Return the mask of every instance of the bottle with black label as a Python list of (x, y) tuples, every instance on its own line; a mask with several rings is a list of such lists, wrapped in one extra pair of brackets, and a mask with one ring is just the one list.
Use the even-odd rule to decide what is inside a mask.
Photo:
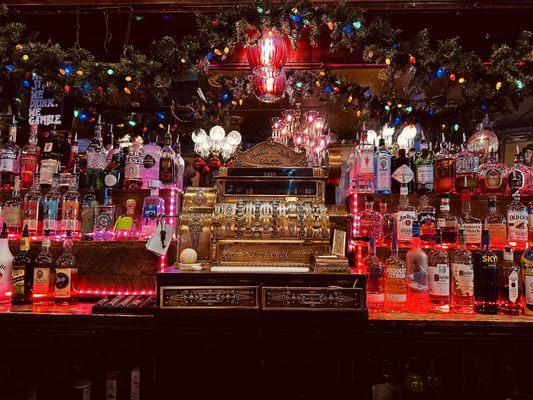
[(77, 280), (77, 272), (76, 261), (72, 251), (73, 244), (72, 239), (72, 233), (69, 229), (66, 233), (66, 237), (63, 243), (63, 253), (56, 261), (55, 288), (54, 292), (55, 302), (61, 304), (71, 304), (77, 302), (77, 292), (76, 288)]
[(482, 242), (483, 250), (474, 252), (474, 284), (475, 312), (483, 314), (496, 314), (498, 311), (498, 259), (497, 255), (490, 250), (490, 236), (488, 230), (483, 230), (482, 237)]
[(13, 290), (11, 300), (12, 304), (31, 304), (32, 300), (33, 272), (33, 265), (29, 256), (30, 242), (28, 230), (28, 226), (25, 224), (22, 234), (19, 253), (13, 258), (12, 277)]
[(41, 158), (39, 172), (40, 170), (40, 177), (39, 182), (41, 186), (51, 186), (53, 181), (54, 176), (60, 172), (60, 160), (61, 154), (59, 148), (60, 144), (55, 127), (49, 132), (44, 132), (43, 137), (43, 145), (41, 153)]
[(415, 175), (413, 169), (412, 160), (406, 156), (406, 150), (402, 148), (398, 152), (398, 156), (393, 159), (392, 164), (392, 193), (400, 193), (400, 188), (404, 184), (408, 191), (408, 195), (414, 192), (414, 182)]
[(50, 239), (50, 230), (45, 230), (43, 234), (41, 251), (34, 261), (34, 269), (33, 290), (34, 302), (42, 302), (51, 300), (53, 296), (55, 277), (54, 263), (50, 253), (51, 242)]

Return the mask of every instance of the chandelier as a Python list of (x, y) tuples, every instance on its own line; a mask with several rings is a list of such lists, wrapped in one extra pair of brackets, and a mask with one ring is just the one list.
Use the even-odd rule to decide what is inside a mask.
[(320, 117), (318, 112), (310, 110), (302, 114), (299, 110), (286, 110), (282, 112), (282, 117), (277, 117), (271, 118), (272, 139), (300, 152), (305, 150), (309, 164), (313, 166), (318, 166), (322, 165), (330, 139), (329, 135), (326, 131), (326, 122), (324, 118)]
[(264, 32), (258, 43), (247, 48), (247, 58), (253, 74), (263, 78), (273, 78), (280, 74), (281, 70), (287, 61), (288, 53), (287, 44), (285, 38), (282, 36), (269, 30), (269, 31)]
[(205, 130), (200, 129), (193, 132), (191, 136), (194, 143), (194, 151), (200, 156), (205, 159), (216, 157), (225, 161), (232, 157), (232, 156), (242, 141), (242, 136), (238, 131), (234, 130), (230, 132), (226, 135), (224, 128), (222, 126), (216, 125), (209, 130), (209, 136)]
[(273, 103), (277, 101), (282, 98), (284, 93), (286, 82), (286, 75), (284, 70), (282, 69), (278, 75), (273, 77), (269, 77), (265, 78), (257, 75), (254, 75), (252, 79), (254, 91), (255, 96), (262, 102), (267, 103)]

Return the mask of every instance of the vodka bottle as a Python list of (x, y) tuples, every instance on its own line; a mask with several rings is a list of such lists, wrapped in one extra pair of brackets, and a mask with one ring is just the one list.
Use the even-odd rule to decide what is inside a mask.
[(374, 238), (371, 237), (369, 243), (369, 256), (363, 261), (368, 275), (367, 280), (367, 306), (369, 310), (374, 312), (379, 311), (383, 311), (384, 307), (384, 269), (382, 261), (376, 256), (376, 248)]
[(450, 304), (450, 276), (449, 259), (447, 251), (442, 247), (440, 230), (437, 229), (434, 248), (429, 252), (428, 259), (428, 274), (430, 311), (435, 312), (449, 312)]
[(414, 312), (423, 313), (428, 311), (429, 306), (428, 289), (428, 259), (427, 255), (420, 245), (419, 229), (418, 220), (413, 223), (413, 229), (412, 248), (406, 253), (407, 275), (407, 311)]
[(453, 312), (464, 314), (472, 314), (474, 311), (474, 274), (472, 254), (466, 247), (466, 238), (463, 230), (459, 229), (460, 241), (459, 247), (455, 251), (451, 253), (451, 306)]
[(385, 267), (385, 283), (384, 290), (385, 310), (392, 312), (405, 312), (407, 297), (406, 263), (398, 256), (398, 247), (396, 237), (393, 236), (391, 247), (391, 256), (386, 260)]
[(374, 240), (379, 242), (381, 239), (381, 216), (378, 212), (374, 211), (374, 203), (372, 195), (366, 195), (365, 209), (359, 215), (359, 237), (362, 239), (367, 240), (373, 236)]
[(520, 315), (522, 312), (522, 280), (520, 267), (514, 262), (513, 249), (506, 247), (503, 254), (503, 259), (498, 268), (498, 312), (503, 314), (512, 315)]
[(159, 180), (159, 174), (161, 151), (161, 147), (157, 143), (157, 136), (153, 143), (151, 139), (151, 135), (149, 135), (149, 142), (144, 146), (143, 151), (143, 159), (141, 167), (141, 172), (143, 183), (143, 188), (148, 188), (148, 181)]

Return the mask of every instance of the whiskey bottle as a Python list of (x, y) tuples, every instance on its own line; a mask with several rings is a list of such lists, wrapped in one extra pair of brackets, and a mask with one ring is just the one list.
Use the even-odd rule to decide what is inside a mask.
[(455, 191), (456, 181), (456, 160), (454, 156), (448, 148), (448, 144), (445, 138), (444, 132), (442, 132), (441, 148), (439, 152), (435, 154), (434, 161), (434, 191), (437, 193), (451, 193)]
[(50, 235), (55, 235), (58, 230), (59, 213), (61, 201), (62, 196), (59, 187), (59, 177), (57, 174), (53, 177), (52, 184), (50, 189), (45, 195), (43, 199), (43, 231), (49, 231)]
[(517, 144), (516, 148), (516, 152), (514, 162), (512, 167), (508, 169), (507, 174), (507, 182), (508, 186), (507, 189), (508, 194), (513, 194), (517, 192), (522, 195), (527, 194), (531, 189), (529, 179), (530, 172), (527, 166), (523, 164), (522, 154)]
[(376, 242), (381, 242), (381, 224), (382, 218), (380, 214), (374, 210), (374, 205), (373, 196), (369, 195), (366, 195), (365, 209), (359, 214), (359, 238), (363, 240), (369, 240), (372, 236)]
[(413, 223), (413, 229), (412, 248), (406, 253), (407, 276), (407, 309), (409, 312), (422, 313), (427, 312), (429, 307), (428, 288), (428, 259), (427, 255), (420, 245), (419, 228), (418, 220)]
[(24, 226), (21, 239), (19, 253), (13, 258), (12, 275), (12, 280), (13, 290), (11, 300), (12, 304), (31, 304), (32, 299), (33, 266), (29, 256), (30, 244), (28, 229), (28, 227)]
[(381, 199), (380, 204), (381, 226), (381, 236), (380, 234), (381, 239), (380, 244), (387, 246), (391, 246), (393, 237), (395, 234), (395, 214), (388, 212), (388, 208), (386, 199)]
[(3, 223), (2, 230), (0, 234), (0, 300), (4, 300), (8, 299), (12, 292), (12, 272), (13, 260), (14, 258), (9, 248), (8, 229), (5, 223)]
[(489, 198), (488, 203), (488, 211), (485, 217), (484, 222), (484, 229), (488, 230), (490, 235), (491, 245), (492, 248), (503, 248), (507, 243), (507, 224), (506, 217), (502, 214), (497, 211), (496, 202), (496, 198)]
[(478, 188), (481, 193), (490, 194), (503, 194), (507, 186), (507, 169), (503, 163), (499, 162), (497, 154), (491, 149), (489, 153), (487, 161), (480, 166), (478, 172)]
[(439, 229), (437, 229), (434, 248), (429, 252), (428, 259), (428, 280), (430, 311), (435, 312), (449, 312), (450, 306), (450, 273), (448, 252), (443, 249), (441, 241), (441, 233)]
[(35, 173), (33, 177), (33, 183), (29, 192), (24, 196), (23, 207), (23, 225), (27, 225), (30, 235), (36, 235), (39, 229), (40, 209), (42, 200), (42, 196), (39, 183), (39, 174)]
[(20, 178), (17, 176), (15, 180), (13, 189), (11, 197), (5, 202), (3, 210), (3, 218), (4, 222), (7, 226), (9, 234), (18, 234), (21, 232), (22, 222), (22, 217), (23, 201), (20, 195)]
[(460, 240), (459, 247), (451, 253), (451, 308), (453, 312), (464, 314), (472, 314), (474, 311), (474, 272), (472, 254), (466, 247), (466, 238), (463, 230), (461, 228), (459, 231)]
[(407, 269), (406, 264), (398, 255), (398, 247), (395, 235), (392, 236), (391, 255), (386, 261), (385, 266), (385, 276), (384, 293), (385, 311), (392, 312), (404, 312), (406, 307), (407, 297), (407, 286), (406, 273)]
[(406, 186), (408, 190), (408, 194), (414, 193), (414, 178), (415, 176), (413, 170), (412, 160), (406, 156), (406, 151), (402, 147), (399, 151), (398, 156), (393, 159), (392, 164), (392, 193), (400, 193), (400, 189), (402, 186)]
[(515, 246), (519, 248), (525, 248), (528, 240), (528, 212), (527, 207), (521, 204), (519, 192), (515, 192), (509, 205), (507, 213), (507, 236), (508, 242), (511, 246)]
[(428, 145), (423, 135), (420, 145), (420, 151), (418, 155), (416, 155), (414, 162), (416, 191), (420, 194), (428, 194), (434, 191), (434, 176), (433, 157)]
[(54, 264), (50, 252), (51, 243), (50, 238), (50, 231), (44, 230), (43, 234), (41, 251), (35, 259), (34, 262), (33, 291), (34, 302), (40, 302), (52, 300), (54, 294), (55, 274)]
[(375, 184), (375, 193), (380, 194), (386, 195), (391, 193), (391, 160), (392, 156), (385, 147), (385, 143), (383, 137), (379, 141), (379, 145), (378, 149), (375, 154), (374, 166)]
[(75, 257), (72, 251), (73, 244), (72, 239), (72, 232), (69, 230), (66, 231), (66, 237), (63, 243), (63, 253), (57, 258), (55, 266), (55, 285), (54, 292), (55, 302), (61, 304), (69, 304), (77, 302), (77, 291), (76, 287), (78, 274)]
[(418, 219), (420, 227), (420, 237), (421, 241), (424, 246), (429, 246), (433, 244), (436, 232), (437, 227), (436, 220), (436, 212), (435, 207), (429, 205), (429, 201), (427, 195), (421, 195), (419, 202), (418, 215)]
[(482, 225), (481, 220), (472, 216), (471, 211), (471, 193), (469, 187), (461, 190), (462, 211), (462, 215), (460, 221), (460, 226), (463, 230), (465, 235), (466, 243), (467, 248), (472, 249), (479, 249), (481, 244), (481, 239)]
[(29, 188), (33, 183), (33, 177), (39, 165), (41, 151), (38, 142), (38, 125), (30, 125), (30, 130), (28, 142), (22, 149), (21, 153), (20, 162), (21, 188)]
[(402, 184), (401, 193), (399, 200), (399, 204), (398, 211), (396, 215), (396, 229), (398, 240), (398, 244), (403, 245), (408, 245), (411, 243), (413, 236), (414, 222), (417, 221), (417, 215), (416, 208), (409, 204), (409, 200), (407, 194), (408, 191), (406, 186)]
[(18, 176), (20, 169), (20, 147), (16, 144), (17, 131), (16, 120), (13, 115), (13, 121), (9, 128), (9, 133), (8, 140), (0, 149), (0, 175), (2, 187), (5, 189), (12, 189)]
[(59, 173), (61, 164), (60, 161), (61, 156), (60, 147), (60, 143), (55, 125), (51, 131), (43, 133), (43, 145), (41, 155), (40, 168), (39, 166), (40, 176), (39, 184), (43, 186), (47, 186), (51, 185), (55, 175)]
[(176, 154), (172, 147), (172, 136), (169, 124), (165, 138), (165, 144), (161, 151), (160, 164), (160, 169), (159, 174), (162, 188), (167, 189), (173, 189), (177, 187), (178, 173), (178, 168)]
[(520, 268), (514, 261), (513, 251), (510, 247), (506, 247), (503, 253), (503, 259), (498, 268), (498, 312), (507, 315), (520, 315), (522, 311), (522, 280)]
[(133, 143), (132, 149), (126, 158), (125, 170), (124, 173), (125, 177), (124, 184), (124, 188), (130, 190), (134, 190), (142, 188), (142, 180), (141, 169), (143, 161), (143, 156), (142, 152), (138, 143)]
[(67, 192), (64, 193), (62, 200), (62, 212), (61, 227), (63, 231), (79, 232), (80, 230), (79, 224), (80, 204), (80, 194), (77, 189), (77, 185), (74, 181), (70, 186)]
[(484, 230), (482, 234), (482, 243), (483, 249), (479, 251), (474, 251), (474, 284), (475, 312), (483, 314), (496, 314), (498, 310), (497, 304), (498, 298), (498, 257), (490, 249), (490, 236), (488, 231)]
[(458, 229), (458, 219), (454, 215), (450, 214), (450, 200), (448, 196), (445, 196), (441, 198), (439, 213), (437, 217), (437, 228), (441, 230), (442, 238), (442, 244), (448, 247), (453, 246), (457, 243)]
[(366, 271), (368, 275), (367, 280), (367, 306), (369, 310), (375, 312), (384, 310), (384, 269), (383, 264), (376, 254), (376, 248), (374, 238), (371, 237), (369, 241), (369, 255), (363, 262), (366, 268)]
[(533, 241), (527, 250), (523, 254), (521, 258), (522, 275), (524, 284), (524, 313), (529, 316), (533, 315)]
[(466, 136), (463, 132), (463, 141), (461, 146), (461, 150), (456, 156), (456, 189), (457, 193), (461, 193), (462, 189), (466, 189), (472, 192), (477, 188), (477, 177), (479, 165), (479, 156), (468, 150)]

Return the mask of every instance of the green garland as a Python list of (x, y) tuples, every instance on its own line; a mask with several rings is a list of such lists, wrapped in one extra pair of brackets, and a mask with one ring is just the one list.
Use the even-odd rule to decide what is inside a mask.
[[(422, 31), (410, 41), (399, 40), (401, 32), (382, 19), (365, 20), (361, 12), (352, 5), (339, 2), (335, 7), (303, 1), (270, 4), (266, 1), (259, 0), (236, 6), (216, 15), (201, 14), (197, 16), (197, 32), (178, 42), (168, 36), (153, 42), (146, 55), (129, 46), (117, 63), (101, 63), (88, 51), (78, 47), (64, 49), (59, 46), (36, 42), (22, 24), (6, 23), (0, 27), (0, 97), (17, 105), (28, 92), (33, 74), (40, 74), (48, 89), (58, 97), (75, 96), (77, 103), (99, 106), (125, 106), (149, 104), (168, 105), (170, 88), (190, 73), (206, 73), (211, 61), (222, 61), (238, 47), (256, 43), (265, 29), (276, 31), (289, 38), (295, 47), (307, 32), (312, 44), (317, 44), (324, 34), (328, 33), (332, 52), (342, 49), (362, 54), (366, 62), (382, 66), (383, 87), (376, 93), (356, 82), (352, 82), (325, 69), (320, 71), (289, 71), (285, 95), (292, 104), (313, 97), (339, 107), (360, 117), (398, 124), (418, 122), (434, 127), (453, 123), (465, 129), (488, 112), (504, 112), (519, 104), (524, 97), (532, 93), (533, 81), (533, 39), (530, 32), (524, 32), (514, 45), (496, 45), (486, 63), (476, 53), (462, 48), (457, 37), (436, 42), (431, 40), (428, 31)], [(217, 119), (222, 118), (244, 103), (253, 93), (249, 76), (241, 77), (221, 77), (218, 90), (204, 94), (205, 98), (195, 98), (187, 106), (190, 110), (190, 126), (203, 123), (206, 118)], [(438, 95), (430, 97), (433, 86), (439, 86)], [(401, 79), (403, 87), (397, 87)]]

